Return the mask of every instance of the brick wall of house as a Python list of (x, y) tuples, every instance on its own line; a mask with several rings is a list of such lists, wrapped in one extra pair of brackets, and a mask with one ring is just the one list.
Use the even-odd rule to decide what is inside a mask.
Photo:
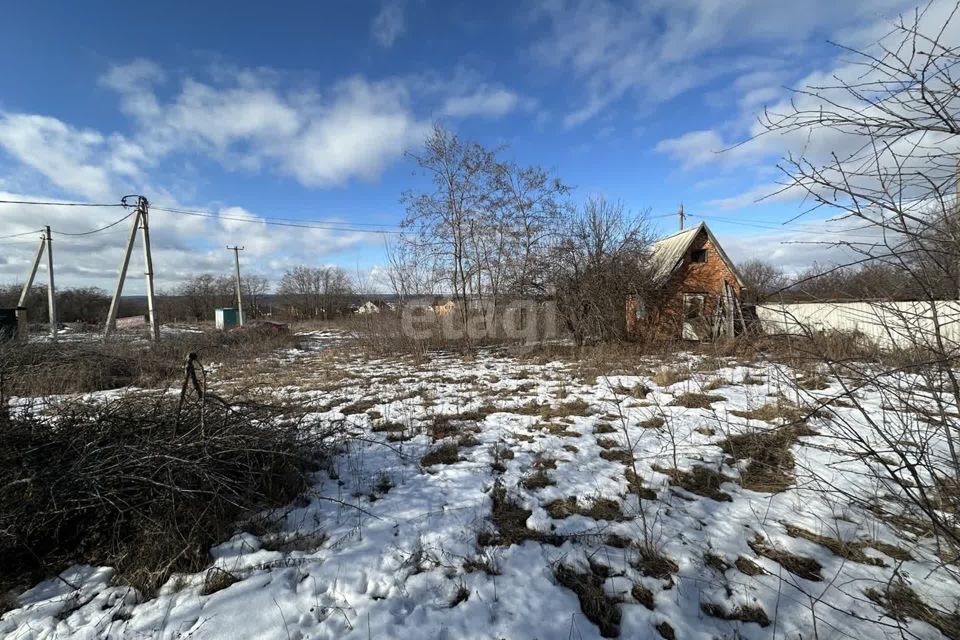
[[(685, 293), (705, 293), (704, 316), (711, 321), (718, 299), (722, 294), (725, 281), (733, 287), (735, 295), (739, 298), (742, 292), (736, 277), (723, 260), (705, 231), (701, 231), (684, 257), (683, 263), (670, 279), (647, 303), (648, 311), (646, 318), (638, 321), (636, 317), (637, 299), (633, 298), (627, 300), (626, 317), (628, 335), (636, 339), (642, 337), (680, 337), (682, 330)], [(700, 263), (691, 262), (691, 254), (698, 249), (707, 249), (706, 262)]]

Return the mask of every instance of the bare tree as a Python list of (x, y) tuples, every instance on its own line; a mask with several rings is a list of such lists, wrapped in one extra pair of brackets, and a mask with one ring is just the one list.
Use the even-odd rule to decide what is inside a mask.
[(311, 267), (299, 265), (285, 272), (278, 286), (278, 293), (296, 316), (303, 317), (328, 319), (337, 315), (346, 302), (346, 298), (352, 294), (352, 286), (349, 276), (345, 270), (336, 266)]
[(646, 270), (651, 244), (651, 236), (645, 214), (631, 215), (620, 202), (610, 202), (601, 197), (591, 198), (565, 221), (565, 232), (554, 242), (550, 276), (557, 300), (558, 313), (580, 346), (589, 338), (600, 340), (622, 339), (625, 335), (624, 306), (626, 298), (631, 295), (645, 295), (648, 281)]
[[(873, 323), (887, 331), (884, 342), (888, 353), (872, 364), (835, 357), (811, 334), (814, 355), (840, 380), (856, 411), (853, 416), (834, 411), (835, 437), (848, 448), (851, 460), (864, 461), (876, 476), (877, 493), (845, 496), (893, 523), (920, 521), (956, 558), (960, 549), (960, 531), (951, 514), (960, 513), (960, 458), (958, 454), (960, 382), (956, 367), (960, 347), (946, 329), (957, 320), (957, 303), (943, 301), (956, 298), (960, 279), (960, 224), (957, 171), (960, 160), (960, 80), (957, 76), (960, 48), (944, 35), (956, 24), (958, 6), (954, 4), (945, 17), (934, 13), (946, 5), (931, 3), (903, 20), (869, 50), (845, 49), (849, 62), (830, 84), (799, 89), (788, 104), (764, 114), (762, 121), (768, 133), (803, 142), (804, 155), (787, 155), (779, 166), (787, 178), (782, 189), (803, 194), (813, 210), (823, 206), (873, 240), (854, 241), (841, 235), (828, 243), (855, 257), (820, 277), (844, 268), (867, 274), (862, 265), (874, 270), (869, 292), (886, 299), (872, 303)], [(919, 302), (912, 304), (895, 303), (888, 276), (894, 272), (900, 275)], [(877, 389), (892, 412), (864, 404), (853, 390), (864, 385)], [(816, 149), (831, 150), (817, 156)]]
[(738, 270), (744, 282), (743, 303), (754, 304), (762, 302), (770, 295), (783, 289), (787, 281), (786, 273), (779, 266), (760, 259), (753, 259), (738, 265)]

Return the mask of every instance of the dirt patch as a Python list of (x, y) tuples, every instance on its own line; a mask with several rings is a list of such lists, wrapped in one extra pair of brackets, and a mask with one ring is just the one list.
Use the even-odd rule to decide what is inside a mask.
[(923, 602), (912, 588), (903, 582), (897, 582), (886, 586), (883, 590), (870, 588), (865, 591), (865, 595), (872, 601), (884, 609), (888, 616), (899, 621), (905, 621), (908, 617), (926, 622), (941, 632), (946, 637), (952, 640), (960, 640), (960, 609), (950, 612), (934, 609)]
[(694, 467), (690, 472), (682, 471), (676, 469), (653, 466), (653, 469), (668, 476), (671, 483), (684, 489), (688, 492), (722, 502), (727, 502), (733, 500), (730, 495), (720, 490), (722, 483), (731, 481), (731, 479), (708, 467), (702, 465)]
[(801, 437), (816, 434), (801, 423), (764, 431), (758, 431), (731, 436), (719, 443), (722, 450), (736, 459), (750, 458), (750, 462), (741, 473), (740, 482), (743, 487), (751, 490), (769, 493), (777, 493), (793, 485), (795, 460), (791, 450)]
[(453, 464), (459, 461), (458, 452), (458, 446), (454, 443), (446, 443), (433, 449), (423, 456), (420, 461), (421, 466), (425, 467), (440, 464)]
[(763, 627), (767, 627), (770, 623), (769, 619), (764, 609), (756, 605), (739, 605), (728, 611), (721, 605), (714, 603), (701, 603), (701, 610), (707, 615), (725, 620), (756, 623)]
[(584, 506), (574, 495), (566, 498), (555, 500), (547, 504), (545, 508), (550, 516), (555, 519), (563, 519), (573, 515), (580, 515), (599, 520), (618, 522), (625, 520), (625, 518), (618, 501), (606, 498), (598, 498), (592, 501), (589, 506)]
[(710, 408), (711, 404), (715, 402), (719, 402), (727, 400), (724, 396), (692, 392), (685, 392), (675, 397), (670, 403), (671, 406), (677, 406), (694, 409), (699, 408)]
[(818, 561), (812, 558), (793, 554), (784, 550), (777, 549), (767, 544), (761, 536), (757, 535), (754, 539), (747, 543), (754, 552), (779, 564), (791, 573), (801, 578), (813, 581), (822, 581), (821, 571), (822, 567)]
[(611, 638), (619, 636), (620, 632), (621, 611), (618, 602), (606, 594), (603, 589), (603, 583), (609, 575), (609, 569), (591, 563), (591, 571), (582, 573), (566, 566), (559, 564), (554, 574), (558, 583), (576, 593), (582, 610), (585, 616), (599, 628), (601, 636)]

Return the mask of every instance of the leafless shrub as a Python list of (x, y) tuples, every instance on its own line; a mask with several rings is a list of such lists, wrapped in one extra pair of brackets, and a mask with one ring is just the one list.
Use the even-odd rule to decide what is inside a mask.
[(239, 397), (224, 401), (189, 402), (181, 406), (166, 393), (128, 394), (98, 402), (68, 400), (46, 405), (42, 411), (17, 411), (0, 425), (0, 574), (8, 584), (41, 577), (72, 561), (114, 565), (125, 580), (147, 592), (159, 586), (172, 571), (197, 571), (206, 563), (208, 546), (229, 536), (238, 520), (265, 507), (284, 504), (306, 488), (306, 474), (331, 448), (337, 432), (311, 422), (308, 408), (251, 403)]

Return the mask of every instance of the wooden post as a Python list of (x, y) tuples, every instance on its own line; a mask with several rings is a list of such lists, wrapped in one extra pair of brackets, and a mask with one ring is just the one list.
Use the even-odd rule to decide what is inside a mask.
[(146, 198), (138, 195), (138, 208), (141, 225), (145, 265), (145, 278), (147, 295), (148, 315), (151, 337), (154, 342), (158, 342), (160, 338), (159, 325), (156, 311), (152, 261), (148, 221), (148, 210), (149, 204)]
[(56, 305), (52, 238), (50, 226), (45, 226), (45, 233), (46, 249), (48, 272), (48, 308), (51, 339), (57, 341), (58, 323)]
[(241, 283), (239, 261), (239, 251), (244, 250), (244, 246), (227, 246), (226, 248), (233, 251), (235, 255), (235, 262), (236, 294), (238, 313), (238, 318), (239, 326), (244, 326), (244, 320), (241, 290)]
[(27, 298), (32, 287), (46, 244), (46, 240), (45, 236), (41, 236), (40, 241), (30, 273), (21, 293), (18, 303), (18, 307), (25, 307)]
[(108, 337), (116, 328), (116, 320), (118, 309), (119, 301), (122, 291), (132, 251), (133, 245), (140, 222), (140, 210), (139, 203), (130, 232), (124, 253), (116, 286), (109, 310), (104, 333), (104, 337)]
[(678, 211), (679, 219), (679, 227), (681, 231), (684, 229), (684, 220), (685, 216), (682, 202), (679, 207), (679, 213)]

